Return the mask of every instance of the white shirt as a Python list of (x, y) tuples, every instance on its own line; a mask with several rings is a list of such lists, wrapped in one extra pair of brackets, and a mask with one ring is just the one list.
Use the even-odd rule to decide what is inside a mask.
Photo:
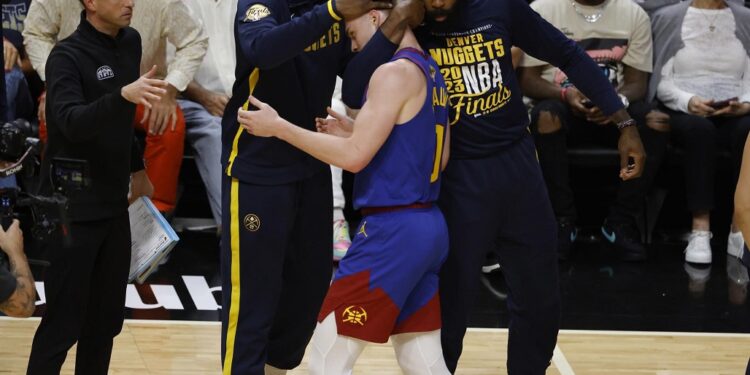
[(194, 77), (195, 81), (209, 91), (221, 93), (231, 97), (232, 89), (235, 78), (234, 74), (236, 63), (236, 55), (233, 31), (233, 21), (236, 13), (238, 0), (184, 0), (185, 5), (190, 8), (194, 16), (202, 21), (204, 30), (209, 38), (209, 46), (204, 59)]
[(681, 34), (685, 46), (663, 66), (662, 78), (657, 89), (657, 97), (670, 109), (687, 113), (689, 100), (695, 95), (707, 99), (722, 100), (737, 97), (742, 101), (750, 101), (750, 59), (742, 44), (735, 34), (736, 25), (734, 17), (730, 9), (700, 9), (689, 7), (682, 25)]
[[(183, 91), (191, 80), (206, 51), (208, 40), (199, 22), (190, 14), (190, 10), (179, 0), (136, 0), (131, 25), (141, 35), (142, 53), (140, 68), (141, 75), (145, 73), (157, 64), (157, 76), (164, 79), (179, 91)], [(79, 0), (33, 0), (23, 27), (24, 43), (32, 65), (44, 81), (46, 61), (55, 43), (67, 37), (75, 31), (80, 22), (80, 15), (83, 8)], [(167, 41), (175, 46), (178, 51), (175, 59), (167, 66), (166, 61), (167, 55), (166, 51)]]

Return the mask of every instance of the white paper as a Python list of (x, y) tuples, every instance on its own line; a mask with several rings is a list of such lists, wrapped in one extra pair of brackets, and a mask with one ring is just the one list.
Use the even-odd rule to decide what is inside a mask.
[(129, 278), (129, 282), (135, 280), (140, 284), (158, 267), (159, 263), (177, 243), (179, 239), (173, 229), (155, 207), (148, 197), (141, 197), (132, 203), (128, 208), (129, 213), (131, 232), (131, 260)]

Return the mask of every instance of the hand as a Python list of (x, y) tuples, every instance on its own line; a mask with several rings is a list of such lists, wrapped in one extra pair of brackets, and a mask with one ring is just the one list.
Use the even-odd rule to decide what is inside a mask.
[(240, 108), (238, 111), (238, 121), (246, 130), (250, 134), (261, 137), (269, 137), (276, 136), (281, 128), (278, 123), (281, 119), (276, 111), (269, 105), (260, 101), (250, 94), (249, 102), (259, 110), (247, 111)]
[[(621, 160), (621, 168), (619, 176), (624, 182), (641, 176), (645, 164), (646, 154), (636, 126), (630, 126), (622, 130), (620, 136), (618, 144), (618, 148)], [(633, 164), (629, 165), (629, 159), (633, 159)]]
[(16, 48), (11, 42), (4, 38), (3, 40), (4, 54), (4, 67), (6, 72), (12, 70), (15, 64), (21, 66), (20, 58), (20, 54)]
[(395, 0), (395, 5), (389, 17), (397, 17), (405, 20), (410, 28), (414, 28), (421, 24), (423, 20), (425, 11), (424, 2), (423, 0)]
[(132, 204), (134, 201), (143, 196), (150, 197), (153, 195), (154, 188), (144, 169), (131, 174), (131, 178), (130, 193), (128, 199), (129, 204)]
[(715, 111), (712, 115), (713, 116), (738, 117), (746, 115), (750, 112), (750, 103), (746, 102), (731, 101), (728, 106), (721, 109)]
[(349, 137), (352, 133), (353, 129), (354, 120), (345, 115), (339, 113), (335, 111), (330, 107), (327, 107), (327, 111), (330, 115), (327, 119), (320, 118), (316, 118), (316, 127), (319, 132), (345, 138)]
[(352, 20), (368, 12), (373, 9), (389, 9), (393, 7), (391, 1), (382, 1), (360, 0), (336, 0), (335, 3), (336, 12), (342, 16), (346, 20)]
[(716, 110), (709, 105), (713, 103), (713, 100), (709, 100), (702, 98), (698, 96), (694, 96), (689, 100), (688, 107), (688, 112), (691, 114), (703, 117), (712, 116)]
[(146, 109), (146, 116), (152, 107), (152, 103), (159, 102), (166, 92), (167, 83), (165, 81), (151, 78), (155, 75), (156, 69), (155, 64), (149, 71), (134, 82), (126, 86), (121, 89), (121, 96), (131, 103), (144, 105)]
[(38, 117), (38, 118), (41, 124), (41, 122), (46, 122), (46, 91), (43, 91), (39, 98)]
[(587, 109), (586, 117), (587, 121), (594, 123), (598, 125), (606, 125), (612, 122), (609, 117), (606, 116), (597, 106)]
[(590, 110), (583, 105), (584, 101), (589, 100), (576, 88), (571, 86), (566, 89), (565, 96), (566, 102), (577, 116), (582, 117), (586, 117), (589, 111)]
[(152, 103), (152, 107), (146, 109), (140, 122), (142, 124), (148, 122), (149, 134), (161, 135), (166, 131), (168, 126), (171, 125), (170, 130), (175, 132), (177, 120), (177, 103), (176, 99), (177, 93), (177, 89), (167, 83), (166, 88), (166, 92), (162, 97), (160, 101)]
[(223, 94), (216, 93), (211, 91), (205, 90), (205, 92), (198, 97), (197, 100), (211, 115), (219, 117), (223, 116), (225, 108), (229, 100), (229, 97)]
[(6, 231), (0, 225), (0, 249), (11, 257), (22, 255), (24, 255), (23, 250), (23, 233), (20, 228), (20, 222), (16, 219), (14, 219), (11, 225)]

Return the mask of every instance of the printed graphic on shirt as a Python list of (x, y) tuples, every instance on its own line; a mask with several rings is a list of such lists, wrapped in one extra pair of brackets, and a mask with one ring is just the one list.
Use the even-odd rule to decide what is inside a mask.
[(320, 39), (303, 50), (306, 52), (314, 52), (320, 50), (338, 43), (341, 41), (341, 23), (334, 23), (329, 30), (320, 37)]
[(506, 53), (506, 46), (502, 38), (489, 38), (487, 32), (493, 26), (487, 25), (461, 33), (454, 33), (441, 35), (435, 34), (441, 40), (440, 47), (429, 49), (430, 54), (440, 67), (445, 80), (450, 97), (451, 108), (450, 125), (455, 124), (462, 114), (478, 118), (503, 108), (511, 99), (511, 90), (503, 84), (500, 60)]
[(265, 5), (259, 4), (252, 5), (246, 10), (245, 15), (243, 22), (255, 22), (260, 20), (270, 15), (271, 13), (269, 9)]
[(113, 71), (109, 66), (105, 65), (106, 66), (102, 66), (97, 69), (97, 79), (101, 81), (102, 80), (104, 80), (112, 78), (115, 76)]
[(24, 28), (24, 20), (26, 19), (27, 9), (27, 5), (24, 3), (18, 3), (14, 4), (2, 4), (2, 28), (5, 30), (11, 30), (19, 32), (23, 32)]
[[(618, 77), (623, 66), (622, 62), (627, 53), (628, 45), (628, 39), (589, 38), (577, 42), (580, 47), (585, 50), (590, 57), (598, 64), (604, 74), (614, 87), (619, 87)], [(562, 86), (573, 86), (566, 74), (556, 67), (553, 83)]]

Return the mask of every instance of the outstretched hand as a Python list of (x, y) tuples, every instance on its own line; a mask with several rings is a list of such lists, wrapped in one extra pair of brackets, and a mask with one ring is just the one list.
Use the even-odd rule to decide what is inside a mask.
[(282, 120), (274, 108), (267, 104), (250, 95), (248, 101), (258, 110), (249, 110), (239, 109), (237, 119), (240, 125), (250, 134), (261, 137), (269, 137), (276, 136), (281, 127), (278, 123)]
[(320, 118), (316, 118), (316, 128), (318, 132), (345, 138), (349, 137), (352, 133), (353, 129), (354, 120), (343, 114), (337, 112), (330, 107), (327, 107), (327, 111), (330, 116), (326, 119)]
[(131, 103), (143, 105), (148, 112), (152, 108), (154, 103), (159, 102), (166, 93), (167, 82), (165, 81), (153, 78), (156, 73), (156, 64), (151, 69), (137, 80), (128, 85), (124, 86), (121, 90), (121, 96)]

